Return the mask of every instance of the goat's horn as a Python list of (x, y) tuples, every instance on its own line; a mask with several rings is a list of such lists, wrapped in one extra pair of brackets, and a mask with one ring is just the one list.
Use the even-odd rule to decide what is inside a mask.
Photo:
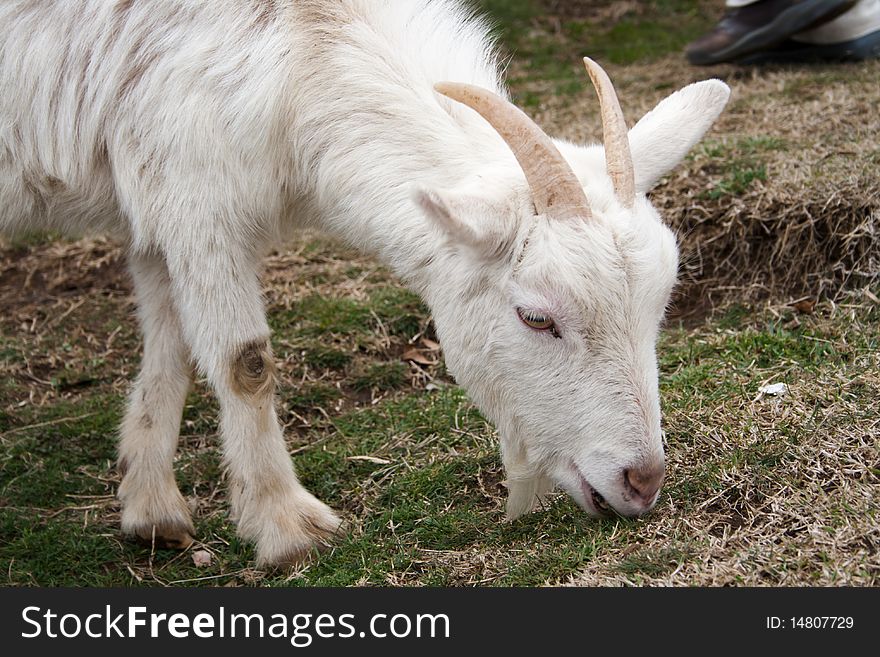
[(634, 170), (626, 125), (615, 90), (606, 72), (592, 59), (585, 57), (584, 63), (598, 95), (600, 105), (603, 128), (603, 137), (607, 171), (612, 181), (614, 189), (619, 201), (626, 207), (632, 207), (635, 200)]
[(569, 165), (547, 135), (523, 112), (506, 100), (483, 88), (462, 83), (442, 82), (434, 86), (436, 91), (477, 111), (495, 130), (511, 149), (524, 173), (532, 194), (537, 213), (563, 219), (573, 218), (590, 219), (591, 213), (588, 202), (580, 183)]

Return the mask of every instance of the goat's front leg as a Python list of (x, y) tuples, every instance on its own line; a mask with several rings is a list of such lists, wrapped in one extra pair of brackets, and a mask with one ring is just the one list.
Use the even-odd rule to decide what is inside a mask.
[(123, 476), (118, 495), (122, 504), (122, 531), (164, 547), (184, 548), (191, 544), (194, 532), (189, 509), (176, 484), (173, 469), (173, 458), (177, 446), (180, 421), (186, 395), (191, 383), (192, 370), (171, 296), (170, 282), (164, 260), (160, 256), (132, 255), (129, 259), (129, 267), (133, 278), (144, 342), (144, 353), (140, 372), (130, 396), (120, 435), (118, 467)]
[[(276, 376), (258, 278), (258, 258), (254, 255), (235, 248), (233, 240), (223, 244), (205, 244), (190, 250), (176, 249), (177, 258), (168, 257), (176, 300), (187, 342), (199, 366), (207, 376), (220, 401), (222, 442), (230, 489), (232, 515), (237, 520), (239, 536), (256, 542), (258, 562), (267, 566), (300, 562), (315, 548), (326, 544), (340, 527), (340, 521), (332, 510), (309, 493), (297, 479), (276, 414), (274, 403)], [(198, 263), (185, 258), (191, 253), (199, 254)]]

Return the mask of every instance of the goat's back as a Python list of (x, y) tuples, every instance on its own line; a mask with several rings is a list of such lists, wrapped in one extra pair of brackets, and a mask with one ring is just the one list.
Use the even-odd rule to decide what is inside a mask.
[[(438, 79), (459, 79), (497, 88), (497, 75), (482, 27), (453, 1), (287, 0), (188, 2), (184, 0), (46, 2), (38, 0), (13, 0), (0, 7), (0, 230), (51, 228), (65, 232), (100, 231), (116, 233), (142, 244), (152, 244), (162, 223), (186, 221), (193, 207), (223, 203), (225, 211), (255, 221), (272, 222), (289, 210), (292, 196), (312, 193), (316, 184), (329, 189), (332, 182), (315, 176), (322, 158), (331, 158), (335, 146), (349, 141), (357, 146), (386, 139), (417, 146), (425, 131), (449, 130), (449, 124), (423, 118), (436, 108), (430, 85)], [(323, 167), (333, 177), (339, 167)]]

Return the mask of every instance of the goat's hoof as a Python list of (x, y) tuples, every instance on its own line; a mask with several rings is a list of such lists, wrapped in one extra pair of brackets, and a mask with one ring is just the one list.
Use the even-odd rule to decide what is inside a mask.
[(258, 540), (257, 551), (257, 562), (259, 566), (273, 568), (286, 568), (306, 563), (320, 552), (330, 547), (336, 537), (344, 533), (344, 524), (331, 509), (313, 497), (277, 523), (268, 536)]
[(144, 525), (125, 532), (135, 537), (140, 542), (146, 545), (162, 549), (169, 549), (186, 550), (194, 541), (193, 537), (194, 531), (193, 527), (177, 523), (168, 523), (157, 525)]

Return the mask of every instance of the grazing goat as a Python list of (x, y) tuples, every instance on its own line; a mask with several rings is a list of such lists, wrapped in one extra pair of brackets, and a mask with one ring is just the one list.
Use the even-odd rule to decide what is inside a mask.
[(730, 92), (721, 81), (702, 81), (675, 92), (628, 131), (609, 79), (594, 62), (584, 60), (600, 97), (605, 145), (582, 146), (551, 139), (506, 99), (495, 55), (484, 24), (454, 0), (80, 0), (6, 0), (0, 10), (0, 230), (99, 231), (114, 234), (125, 243), (144, 335), (143, 360), (120, 431), (122, 530), (163, 545), (187, 546), (194, 532), (190, 512), (174, 481), (173, 458), (193, 365), (207, 377), (220, 401), (222, 442), (233, 514), (241, 537), (255, 541), (260, 564), (295, 562), (338, 532), (340, 519), (298, 483), (274, 407), (276, 377), (259, 281), (260, 258), (293, 227), (316, 227), (379, 256), (429, 304), (449, 369), (499, 431), (509, 488), (507, 515), (515, 519), (558, 484), (589, 514), (644, 514), (656, 501), (664, 471), (655, 340), (677, 273), (677, 244), (644, 193), (688, 152), (719, 114)]

